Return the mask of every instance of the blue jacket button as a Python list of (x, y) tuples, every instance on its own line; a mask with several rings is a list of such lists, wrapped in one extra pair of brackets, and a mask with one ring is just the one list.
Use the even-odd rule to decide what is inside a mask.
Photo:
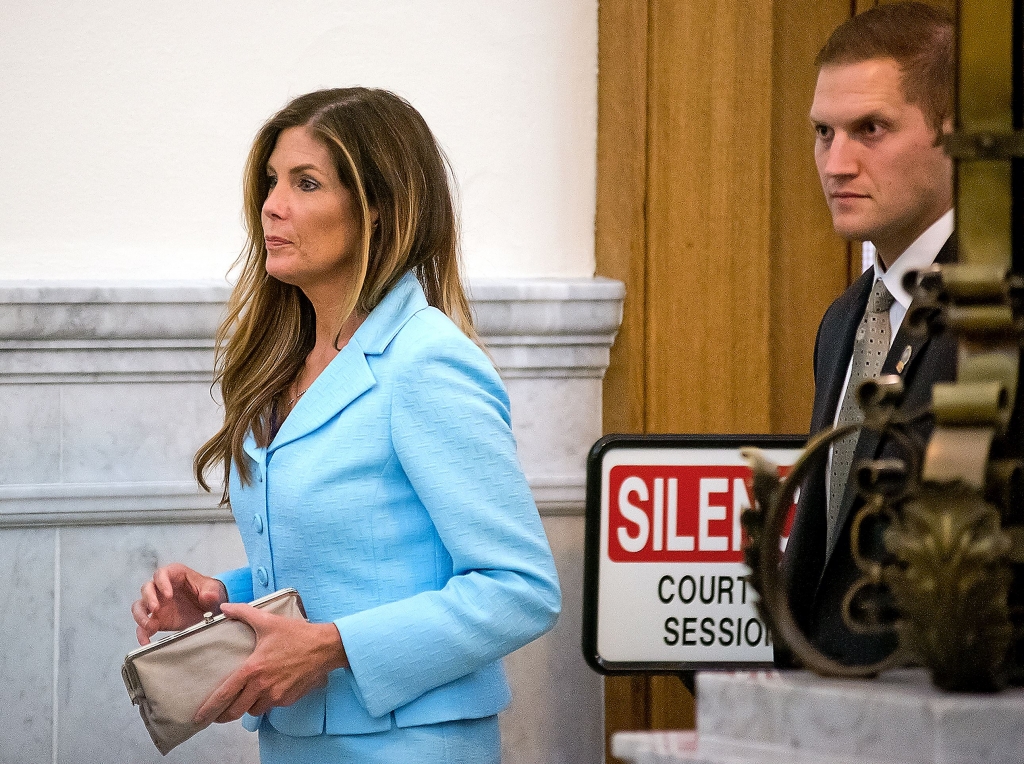
[(258, 515), (254, 515), (252, 525), (253, 523), (253, 528), (257, 534), (262, 534), (264, 527), (263, 521), (260, 515), (256, 514)]
[(264, 566), (259, 566), (256, 571), (257, 578), (261, 585), (265, 587), (268, 585), (269, 580), (269, 576), (268, 572)]

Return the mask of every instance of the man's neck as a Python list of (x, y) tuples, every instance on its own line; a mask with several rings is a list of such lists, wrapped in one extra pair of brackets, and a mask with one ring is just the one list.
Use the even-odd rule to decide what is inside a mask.
[(900, 255), (887, 269), (876, 252), (874, 267), (876, 278), (882, 278), (890, 292), (900, 304), (906, 307), (910, 304), (911, 296), (902, 286), (903, 277), (907, 271), (926, 268), (934, 262), (940, 250), (953, 233), (954, 221), (954, 211), (950, 210), (936, 221), (908, 247)]
[[(952, 208), (950, 207), (926, 226), (913, 234), (905, 236), (894, 242), (871, 242), (875, 245), (877, 256), (886, 269), (891, 268), (896, 261), (908, 250), (916, 245), (947, 217), (952, 213)], [(952, 221), (950, 220), (948, 228), (952, 232)], [(942, 239), (948, 238), (948, 234)]]

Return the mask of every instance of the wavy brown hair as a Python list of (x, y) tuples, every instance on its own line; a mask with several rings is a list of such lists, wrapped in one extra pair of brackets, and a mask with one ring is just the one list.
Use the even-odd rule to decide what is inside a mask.
[(270, 189), (266, 166), (280, 134), (290, 127), (304, 127), (329, 151), (341, 182), (354, 195), (361, 218), (362, 238), (358, 273), (335, 325), (339, 327), (354, 310), (368, 315), (405, 274), (414, 270), (429, 304), (443, 311), (465, 334), (479, 344), (460, 274), (458, 224), (452, 197), (451, 171), (447, 160), (421, 115), (408, 102), (387, 90), (359, 88), (321, 90), (298, 97), (267, 121), (255, 138), (244, 170), (244, 213), (248, 243), (235, 264), (241, 270), (217, 336), (214, 385), (219, 384), (224, 407), (224, 423), (218, 432), (198, 450), (193, 463), (195, 478), (205, 490), (211, 490), (205, 476), (212, 467), (222, 466), (224, 477), (223, 503), (228, 502), (228, 478), (233, 461), (243, 484), (251, 483), (251, 471), (241, 446), (250, 430), (261, 447), (270, 444), (272, 410), (296, 377), (315, 341), (315, 316), (312, 305), (299, 288), (268, 276), (265, 265), (267, 256), (261, 212)]

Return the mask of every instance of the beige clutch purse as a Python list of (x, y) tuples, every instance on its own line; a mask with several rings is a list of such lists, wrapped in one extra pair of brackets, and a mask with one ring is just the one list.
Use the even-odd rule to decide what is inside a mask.
[[(164, 755), (209, 725), (194, 725), (192, 718), (203, 702), (255, 649), (256, 633), (243, 622), (207, 613), (202, 622), (133, 651), (126, 656), (122, 669), (122, 676), (132, 702), (138, 706), (143, 720), (157, 748)], [(252, 606), (280, 616), (305, 619), (305, 612), (298, 591), (288, 587), (251, 602)]]

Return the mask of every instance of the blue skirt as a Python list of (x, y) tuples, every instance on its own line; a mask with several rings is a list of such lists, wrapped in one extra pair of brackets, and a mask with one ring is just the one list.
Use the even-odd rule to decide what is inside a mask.
[(264, 719), (259, 729), (260, 764), (411, 764), (500, 764), (500, 737), (497, 716), (480, 719), (458, 720), (425, 726), (396, 727), (384, 732), (355, 735), (323, 735), (311, 737), (292, 737), (278, 732)]

